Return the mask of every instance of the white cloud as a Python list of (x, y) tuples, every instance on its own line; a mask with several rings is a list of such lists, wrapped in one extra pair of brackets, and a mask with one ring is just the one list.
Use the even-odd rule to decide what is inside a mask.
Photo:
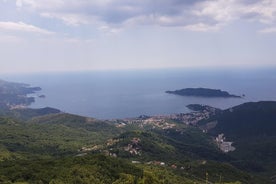
[(116, 26), (121, 25), (125, 25), (132, 23), (151, 24), (151, 23), (163, 26), (174, 26), (179, 24), (184, 25), (186, 23), (182, 21), (187, 19), (180, 13), (186, 10), (187, 3), (180, 2), (177, 0), (164, 0), (157, 3), (153, 1), (143, 0), (138, 1), (126, 0), (96, 0), (92, 1), (86, 0), (81, 0), (77, 1), (73, 0), (50, 0), (46, 1), (24, 0), (17, 0), (16, 3), (18, 8), (22, 9), (27, 8), (31, 8), (39, 15), (46, 18), (52, 18), (60, 20), (67, 25), (75, 26), (79, 26), (83, 24), (92, 24), (92, 25), (100, 23), (103, 25), (109, 24), (109, 26), (114, 25)]
[(56, 9), (64, 6), (66, 1), (60, 0), (16, 0), (16, 5), (18, 8), (22, 8), (22, 7), (26, 6), (30, 7), (34, 9)]
[(119, 28), (111, 27), (107, 25), (102, 25), (104, 26), (101, 26), (97, 29), (103, 32), (108, 35), (112, 35), (117, 34), (123, 31), (121, 30), (123, 29)]
[(240, 4), (241, 1), (233, 0), (215, 0), (211, 1), (205, 1), (197, 4), (195, 10), (193, 10), (194, 15), (201, 17), (206, 17), (206, 16), (219, 22), (225, 22), (233, 20), (239, 17), (240, 15), (240, 9), (241, 9), (243, 5)]
[(0, 29), (4, 30), (13, 31), (18, 31), (29, 32), (33, 33), (44, 34), (48, 35), (53, 34), (53, 32), (37, 27), (32, 25), (21, 22), (0, 22)]
[(243, 9), (245, 14), (250, 14), (252, 15), (252, 19), (254, 19), (263, 23), (268, 24), (276, 23), (276, 1), (274, 0), (261, 0), (263, 1), (258, 1), (257, 3), (250, 5)]
[(276, 27), (269, 27), (271, 28), (266, 28), (259, 31), (261, 33), (276, 33)]
[(22, 39), (18, 37), (10, 35), (0, 35), (0, 43), (18, 43), (22, 41)]
[[(243, 20), (255, 21), (264, 24), (276, 24), (276, 0), (269, 0), (253, 1), (249, 4), (248, 1), (240, 0), (207, 0), (209, 1), (204, 1), (196, 4), (195, 8), (192, 11), (194, 15), (205, 20), (204, 24), (210, 24), (210, 25), (215, 23), (221, 25), (226, 25), (230, 22), (238, 19)], [(267, 33), (269, 32), (273, 32), (272, 29), (267, 29), (262, 31)]]
[(202, 23), (197, 23), (199, 24), (195, 24), (184, 26), (184, 29), (191, 31), (202, 32), (217, 31), (219, 30), (220, 26), (218, 25), (210, 25)]
[(79, 14), (61, 13), (45, 13), (47, 12), (39, 14), (43, 17), (48, 18), (53, 18), (62, 20), (66, 25), (74, 26), (78, 26), (84, 24), (89, 24), (89, 18), (91, 18), (92, 17), (87, 17), (83, 15)]
[(187, 25), (186, 18), (184, 18), (180, 16), (173, 16), (154, 14), (151, 14), (147, 15), (143, 15), (130, 18), (123, 22), (123, 25), (128, 25), (126, 26), (135, 25), (156, 25), (169, 27), (173, 26), (177, 26)]
[(276, 0), (256, 0), (252, 1), (246, 0), (198, 0), (190, 1), (168, 0), (157, 1), (143, 0), (136, 1), (130, 0), (58, 0), (16, 0), (17, 7), (23, 10), (25, 9), (31, 9), (43, 18), (48, 18), (60, 20), (65, 24), (71, 26), (91, 25), (96, 26), (101, 30), (100, 27), (108, 25), (109, 27), (113, 27), (137, 25), (154, 25), (174, 27), (185, 27), (190, 30), (198, 31), (199, 30), (209, 31), (217, 30), (231, 22), (239, 19), (246, 20), (252, 20), (264, 24), (276, 25)]

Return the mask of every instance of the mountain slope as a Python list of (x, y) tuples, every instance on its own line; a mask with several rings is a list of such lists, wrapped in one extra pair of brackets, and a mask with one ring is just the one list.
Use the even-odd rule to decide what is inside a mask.
[(216, 126), (212, 129), (209, 130), (209, 133), (214, 136), (222, 133), (226, 136), (226, 141), (230, 141), (234, 142), (233, 146), (237, 149), (229, 154), (229, 155), (239, 160), (233, 163), (233, 164), (242, 169), (259, 173), (263, 173), (264, 175), (271, 176), (276, 170), (276, 102), (268, 101), (262, 101), (260, 102), (253, 102), (247, 103), (222, 111), (208, 120), (200, 124), (207, 124), (211, 122), (216, 122)]
[(211, 132), (217, 134), (223, 132), (227, 137), (236, 138), (242, 137), (259, 136), (276, 136), (276, 102), (268, 101), (264, 101), (260, 102), (251, 102), (240, 105), (223, 111), (216, 117), (218, 124)]
[(28, 122), (23, 122), (18, 120), (14, 120), (10, 118), (0, 118), (0, 146), (1, 146), (9, 151), (14, 153), (35, 154), (43, 156), (53, 155), (59, 156), (69, 154), (76, 154), (79, 149), (85, 145), (96, 144), (102, 143), (113, 136), (119, 135), (121, 129), (117, 129), (112, 124), (100, 121), (92, 121), (84, 117), (65, 114), (54, 114), (35, 118)]

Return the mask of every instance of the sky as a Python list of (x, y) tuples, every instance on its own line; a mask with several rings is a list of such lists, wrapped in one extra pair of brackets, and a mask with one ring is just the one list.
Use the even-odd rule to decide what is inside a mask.
[(143, 69), (174, 68), (206, 68), (237, 67), (241, 68), (252, 67), (271, 67), (276, 65), (276, 0), (0, 0), (0, 73), (9, 73), (64, 71), (107, 70)]

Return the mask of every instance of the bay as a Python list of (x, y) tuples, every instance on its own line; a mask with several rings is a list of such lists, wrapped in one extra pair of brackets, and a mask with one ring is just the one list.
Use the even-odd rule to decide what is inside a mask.
[[(0, 78), (10, 81), (26, 83), (41, 87), (42, 91), (38, 92), (36, 96), (43, 94), (47, 98), (36, 98), (36, 102), (31, 105), (32, 108), (49, 107), (57, 108), (65, 112), (101, 119), (111, 119), (118, 118), (137, 117), (141, 115), (157, 115), (189, 112), (185, 105), (192, 104), (204, 104), (223, 109), (251, 101), (272, 100), (276, 100), (276, 68), (246, 69), (235, 69), (176, 69), (144, 70), (112, 71), (61, 72), (37, 73), (25, 74), (1, 75)], [(239, 95), (245, 94), (245, 98), (213, 98), (185, 97), (165, 93), (165, 91), (186, 88), (190, 87), (201, 87), (225, 90), (232, 94)]]

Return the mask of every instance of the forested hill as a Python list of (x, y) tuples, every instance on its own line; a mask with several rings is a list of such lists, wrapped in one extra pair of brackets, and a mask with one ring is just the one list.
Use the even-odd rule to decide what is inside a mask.
[(260, 136), (276, 136), (276, 102), (270, 101), (263, 101), (259, 102), (251, 102), (240, 105), (223, 111), (216, 117), (217, 122), (218, 120), (217, 126), (210, 131), (217, 134), (222, 132), (226, 135), (231, 137), (235, 137)]
[(214, 128), (207, 130), (211, 135), (216, 136), (223, 133), (227, 141), (234, 142), (233, 145), (236, 149), (227, 155), (229, 155), (241, 161), (234, 163), (237, 167), (255, 172), (269, 173), (269, 175), (274, 175), (276, 168), (276, 102), (270, 101), (262, 101), (260, 102), (249, 102), (220, 112), (208, 119), (203, 127), (208, 127), (208, 124), (217, 124)]

